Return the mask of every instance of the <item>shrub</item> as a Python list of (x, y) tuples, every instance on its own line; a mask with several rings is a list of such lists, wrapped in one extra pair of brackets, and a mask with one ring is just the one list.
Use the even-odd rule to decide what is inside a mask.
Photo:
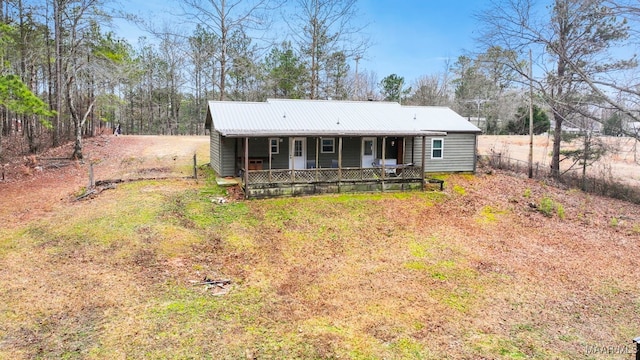
[(554, 208), (554, 203), (552, 199), (548, 197), (544, 196), (540, 201), (540, 203), (538, 207), (538, 210), (546, 216), (550, 218), (553, 214)]
[(548, 196), (544, 196), (541, 200), (537, 208), (542, 214), (548, 217), (552, 217), (555, 212), (561, 220), (565, 218), (565, 210), (562, 204), (555, 202)]

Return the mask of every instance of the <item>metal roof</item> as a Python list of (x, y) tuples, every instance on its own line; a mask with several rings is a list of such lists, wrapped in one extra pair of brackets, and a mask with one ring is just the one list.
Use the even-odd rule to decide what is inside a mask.
[(444, 135), (448, 132), (464, 132), (479, 133), (481, 130), (447, 107), (403, 106), (394, 102), (311, 100), (269, 99), (265, 102), (249, 102), (209, 101), (206, 123), (206, 127), (227, 137), (264, 136), (382, 136), (413, 136)]

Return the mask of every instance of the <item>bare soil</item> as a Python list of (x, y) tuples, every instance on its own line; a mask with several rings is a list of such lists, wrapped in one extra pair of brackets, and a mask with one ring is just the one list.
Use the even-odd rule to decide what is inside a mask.
[[(134, 176), (145, 177), (171, 175), (171, 168), (177, 160), (186, 167), (191, 163), (193, 154), (208, 144), (209, 138), (205, 136), (185, 136), (179, 137), (157, 136), (124, 136), (102, 135), (84, 140), (84, 159), (80, 161), (70, 159), (73, 143), (52, 149), (42, 154), (15, 158), (3, 165), (4, 180), (0, 180), (0, 193), (2, 197), (0, 209), (0, 216), (3, 226), (10, 226), (52, 211), (55, 204), (69, 201), (79, 195), (89, 183), (89, 166), (93, 163), (94, 180), (125, 178)], [(197, 163), (208, 162), (208, 154)]]

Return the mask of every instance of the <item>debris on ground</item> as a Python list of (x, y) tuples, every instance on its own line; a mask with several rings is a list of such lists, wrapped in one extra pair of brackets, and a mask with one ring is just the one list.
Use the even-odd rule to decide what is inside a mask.
[(202, 281), (194, 282), (192, 281), (194, 286), (204, 286), (206, 290), (210, 290), (213, 295), (224, 295), (230, 291), (232, 282), (230, 279), (212, 279), (207, 276), (206, 275)]

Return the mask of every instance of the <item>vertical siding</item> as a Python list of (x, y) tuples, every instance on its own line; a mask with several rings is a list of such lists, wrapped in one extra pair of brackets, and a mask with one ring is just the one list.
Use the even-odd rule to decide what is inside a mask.
[[(476, 148), (476, 135), (465, 133), (451, 133), (444, 137), (443, 159), (431, 159), (431, 141), (433, 137), (426, 137), (426, 172), (475, 172)], [(212, 132), (210, 149), (211, 165), (215, 172), (222, 176), (235, 176), (237, 158), (244, 156), (242, 149), (243, 139), (223, 138), (216, 132)], [(343, 137), (342, 167), (361, 167), (362, 137)], [(404, 163), (414, 163), (421, 166), (422, 137), (405, 137), (405, 143)], [(249, 158), (264, 158), (263, 168), (268, 170), (269, 138), (249, 138)], [(279, 153), (272, 156), (272, 169), (289, 169), (289, 137), (282, 137), (280, 142)], [(335, 153), (319, 153), (319, 165), (324, 168), (330, 168), (332, 160), (338, 159), (338, 152), (339, 138), (335, 136)], [(307, 142), (307, 160), (316, 160), (316, 137), (308, 137)], [(381, 155), (381, 138), (377, 138), (378, 156)]]
[[(450, 133), (446, 136), (440, 137), (425, 137), (426, 147), (425, 146), (426, 155), (425, 159), (426, 163), (425, 172), (471, 172), (475, 171), (476, 152), (476, 135), (467, 133)], [(411, 151), (413, 148), (414, 154), (414, 163), (420, 166), (422, 157), (422, 137), (416, 137), (411, 141), (407, 141), (407, 154), (405, 154), (405, 161), (411, 162)], [(431, 143), (433, 138), (442, 138), (444, 143), (443, 148), (443, 159), (431, 159)]]
[(215, 131), (211, 131), (210, 136), (210, 164), (217, 175), (227, 176), (223, 174), (221, 162), (221, 134)]
[(220, 140), (221, 144), (220, 148), (221, 154), (220, 158), (222, 171), (219, 173), (223, 176), (236, 176), (236, 143), (240, 139), (220, 137), (222, 138)]
[(361, 167), (362, 143), (362, 138), (358, 137), (344, 137), (343, 140), (342, 163), (342, 167)]
[[(286, 137), (279, 138), (279, 154), (272, 154), (272, 169), (289, 169), (289, 139), (290, 138)], [(267, 148), (265, 149), (266, 153), (265, 156), (268, 157), (269, 149), (268, 147), (269, 145), (267, 141)], [(268, 162), (264, 168), (268, 170)]]

